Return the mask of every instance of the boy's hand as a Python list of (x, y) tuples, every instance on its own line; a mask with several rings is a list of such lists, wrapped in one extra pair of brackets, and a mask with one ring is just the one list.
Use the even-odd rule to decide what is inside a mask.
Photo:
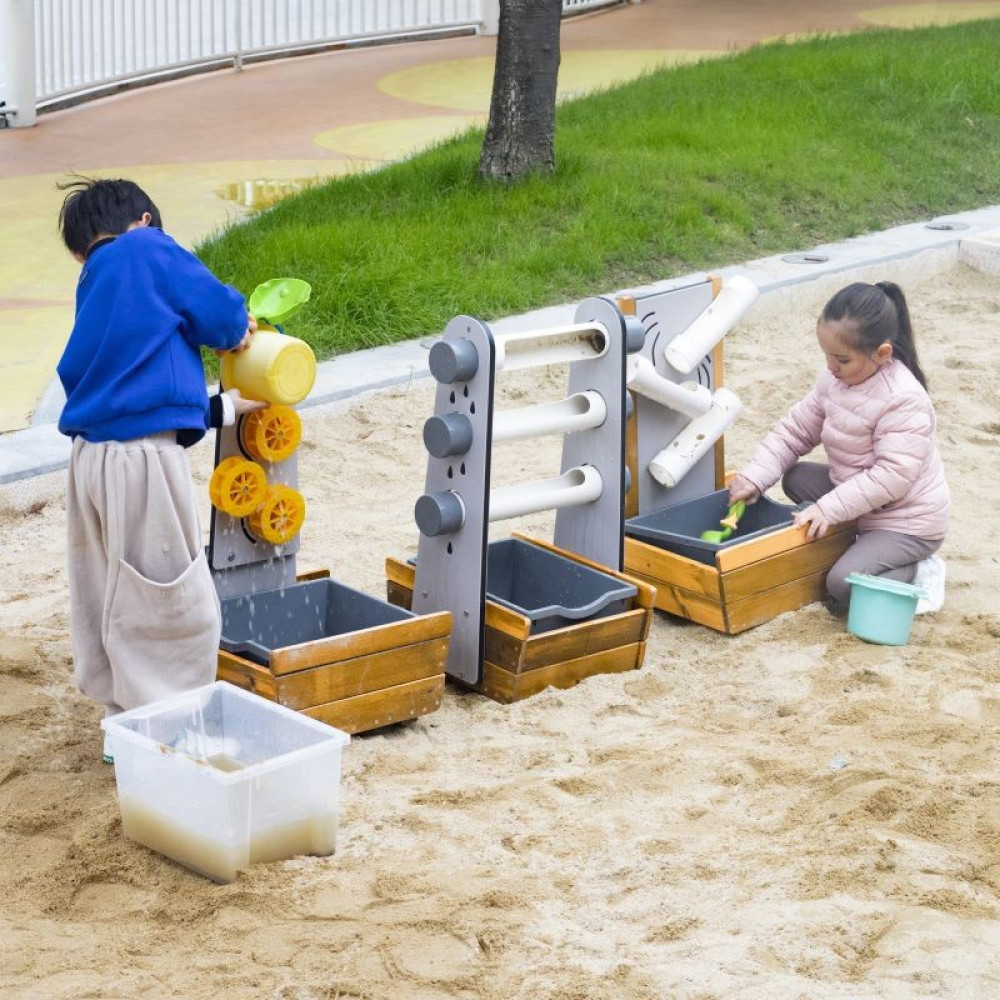
[(808, 539), (824, 537), (831, 525), (816, 504), (812, 504), (804, 510), (796, 512), (793, 516), (793, 521), (796, 526), (803, 525), (808, 525), (807, 534)]
[(740, 474), (736, 474), (729, 483), (729, 500), (730, 504), (742, 500), (749, 504), (753, 504), (760, 498), (761, 492), (753, 483)]
[(241, 341), (233, 348), (228, 351), (222, 350), (215, 350), (217, 356), (222, 357), (228, 353), (238, 353), (244, 351), (250, 347), (252, 335), (257, 331), (257, 322), (253, 314), (248, 314), (248, 320), (247, 329)]
[(233, 404), (235, 412), (237, 418), (245, 414), (260, 410), (270, 405), (264, 401), (260, 401), (244, 398), (239, 390), (235, 388), (227, 389), (225, 393), (230, 398)]

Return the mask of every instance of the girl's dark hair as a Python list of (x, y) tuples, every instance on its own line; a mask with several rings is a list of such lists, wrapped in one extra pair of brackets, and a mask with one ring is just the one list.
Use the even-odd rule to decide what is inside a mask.
[(71, 253), (85, 255), (92, 243), (102, 234), (119, 235), (126, 232), (131, 224), (139, 220), (148, 212), (151, 217), (150, 226), (163, 228), (159, 211), (147, 194), (134, 182), (122, 179), (108, 180), (94, 180), (83, 176), (57, 185), (60, 190), (68, 191), (59, 214), (59, 225), (64, 242)]
[(904, 294), (899, 286), (891, 282), (880, 282), (874, 285), (859, 282), (847, 286), (834, 295), (826, 305), (821, 316), (821, 321), (843, 321), (852, 324), (854, 328), (852, 347), (872, 354), (882, 343), (888, 342), (892, 346), (893, 356), (904, 363), (925, 390), (928, 384), (919, 363), (908, 309)]

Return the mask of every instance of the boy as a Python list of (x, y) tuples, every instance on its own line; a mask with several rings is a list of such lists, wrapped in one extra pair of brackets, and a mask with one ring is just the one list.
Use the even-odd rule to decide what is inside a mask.
[(146, 194), (130, 180), (72, 181), (59, 216), (64, 244), (83, 267), (77, 287), (75, 324), (57, 370), (67, 397), (58, 428), (73, 439), (68, 486), (68, 566), (75, 675), (80, 690), (113, 714), (213, 681), (221, 623), (218, 599), (203, 549), (196, 502), (185, 448), (202, 438), (210, 424), (232, 423), (237, 415), (266, 405), (242, 399), (236, 390), (208, 400), (199, 347), (221, 351), (246, 349), (256, 324), (238, 291), (221, 283), (193, 256), (162, 232), (159, 211)]

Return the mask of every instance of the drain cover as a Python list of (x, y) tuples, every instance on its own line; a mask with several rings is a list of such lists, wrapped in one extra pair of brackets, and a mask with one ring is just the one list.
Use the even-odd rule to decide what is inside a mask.
[(818, 253), (799, 253), (786, 255), (781, 258), (785, 262), (801, 264), (812, 264), (828, 262), (830, 259), (829, 255)]

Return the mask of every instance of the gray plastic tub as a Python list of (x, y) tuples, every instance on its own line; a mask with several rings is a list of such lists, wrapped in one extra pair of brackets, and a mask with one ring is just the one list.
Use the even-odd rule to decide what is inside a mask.
[(625, 523), (625, 534), (708, 565), (714, 565), (716, 552), (729, 546), (762, 536), (791, 524), (796, 507), (780, 504), (763, 496), (757, 503), (748, 505), (733, 535), (724, 542), (714, 543), (701, 540), (702, 531), (719, 529), (719, 520), (725, 516), (729, 506), (728, 490), (723, 489), (703, 497), (681, 503), (629, 519)]
[(532, 620), (532, 633), (549, 631), (589, 619), (609, 616), (626, 611), (637, 590), (635, 586), (610, 575), (580, 564), (563, 556), (518, 539), (506, 539), (488, 544), (487, 598), (517, 612)]
[(326, 578), (293, 584), (284, 588), (221, 600), (222, 634), (219, 644), (222, 648), (264, 665), (270, 665), (271, 653), (276, 650), (355, 631), (414, 618), (413, 613)]

